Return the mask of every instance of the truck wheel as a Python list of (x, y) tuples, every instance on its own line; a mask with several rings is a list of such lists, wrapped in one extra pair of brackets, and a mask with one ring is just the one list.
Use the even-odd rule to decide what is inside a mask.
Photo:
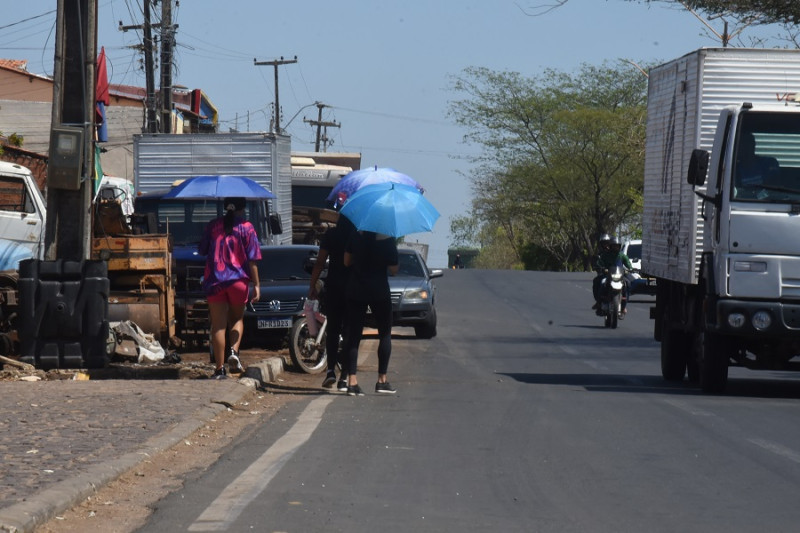
[(290, 335), (289, 349), (291, 358), (294, 364), (303, 371), (309, 374), (316, 374), (321, 372), (326, 369), (327, 363), (327, 357), (325, 347), (325, 336), (324, 334), (319, 347), (316, 344), (316, 339), (310, 336), (306, 318), (302, 317), (294, 322)]
[(728, 367), (731, 350), (730, 343), (725, 337), (709, 332), (702, 332), (700, 336), (698, 364), (700, 388), (705, 392), (712, 393), (720, 393), (724, 391), (728, 377)]
[(670, 329), (667, 317), (662, 318), (661, 335), (661, 370), (663, 379), (670, 381), (682, 381), (686, 372), (688, 355), (687, 353), (691, 348), (691, 338), (682, 332)]

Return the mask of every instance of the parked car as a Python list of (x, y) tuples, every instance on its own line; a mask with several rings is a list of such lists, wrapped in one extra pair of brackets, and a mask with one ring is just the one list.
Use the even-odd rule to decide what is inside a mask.
[[(413, 327), (417, 337), (428, 339), (437, 335), (437, 318), (435, 304), (436, 289), (432, 279), (443, 276), (443, 271), (439, 269), (429, 269), (421, 255), (416, 250), (410, 249), (398, 248), (399, 269), (397, 275), (389, 277), (389, 281), (393, 308), (393, 326), (406, 327)], [(368, 318), (368, 324), (372, 324)]]
[(244, 317), (245, 327), (245, 338), (251, 343), (258, 337), (288, 335), (294, 321), (301, 316), (309, 288), (310, 274), (306, 266), (317, 259), (319, 250), (317, 245), (282, 245), (280, 246), (261, 246), (262, 258), (258, 264), (261, 294), (260, 301), (246, 308)]
[[(288, 335), (294, 320), (301, 314), (308, 291), (310, 276), (305, 264), (316, 259), (319, 247), (312, 245), (261, 245), (262, 258), (258, 263), (261, 297), (259, 302), (246, 306), (244, 316), (245, 330), (243, 341), (244, 345), (259, 345), (263, 340), (277, 341)], [(192, 251), (176, 255), (176, 315), (178, 323), (178, 336), (183, 339), (203, 342), (208, 339), (208, 310), (206, 300), (200, 286), (204, 270), (205, 258)]]

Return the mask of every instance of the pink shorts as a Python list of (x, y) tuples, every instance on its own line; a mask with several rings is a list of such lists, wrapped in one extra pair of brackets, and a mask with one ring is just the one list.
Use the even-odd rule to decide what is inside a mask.
[(249, 283), (244, 280), (238, 280), (229, 285), (219, 292), (206, 298), (209, 303), (227, 303), (230, 305), (244, 305), (247, 303), (249, 294)]

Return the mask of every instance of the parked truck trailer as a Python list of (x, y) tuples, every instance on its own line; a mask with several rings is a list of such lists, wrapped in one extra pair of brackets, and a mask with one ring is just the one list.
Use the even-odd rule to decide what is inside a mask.
[(221, 133), (217, 134), (144, 134), (134, 135), (134, 183), (137, 195), (165, 191), (181, 180), (200, 175), (231, 175), (242, 176), (252, 179), (275, 194), (276, 198), (266, 202), (264, 213), (277, 214), (285, 225), (281, 233), (269, 233), (269, 225), (263, 220), (260, 225), (265, 230), (259, 234), (263, 244), (292, 244), (292, 235), (289, 223), (292, 215), (291, 145), (289, 136), (272, 133)]
[(796, 100), (800, 84), (800, 50), (711, 48), (701, 49), (654, 68), (649, 72), (647, 133), (645, 161), (642, 272), (657, 278), (656, 303), (650, 314), (655, 321), (654, 336), (661, 344), (662, 377), (673, 382), (687, 376), (708, 392), (720, 392), (726, 387), (729, 366), (739, 366), (754, 369), (800, 369), (795, 359), (800, 352), (800, 109)]

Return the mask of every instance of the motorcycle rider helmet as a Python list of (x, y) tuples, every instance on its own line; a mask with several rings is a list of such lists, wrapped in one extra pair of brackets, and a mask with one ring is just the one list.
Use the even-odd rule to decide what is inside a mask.
[(599, 240), (599, 245), (601, 249), (605, 250), (609, 249), (612, 240), (612, 236), (606, 233), (602, 235), (601, 236)]
[(621, 250), (622, 245), (619, 239), (615, 237), (611, 237), (611, 238), (609, 242), (609, 246), (610, 250), (617, 252)]

